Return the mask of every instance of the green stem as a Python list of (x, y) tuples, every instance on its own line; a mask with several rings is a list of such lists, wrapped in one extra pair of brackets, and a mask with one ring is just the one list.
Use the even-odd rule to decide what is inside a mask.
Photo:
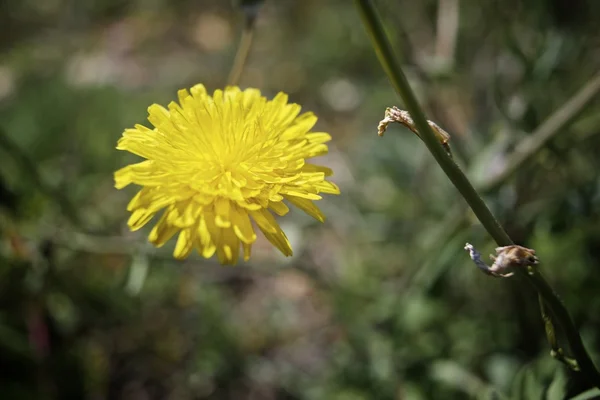
[(249, 55), (253, 39), (256, 16), (249, 13), (245, 13), (245, 21), (239, 45), (238, 46), (232, 67), (229, 74), (228, 80), (228, 84), (233, 86), (238, 85), (240, 79)]
[[(404, 102), (405, 107), (412, 117), (423, 141), (438, 163), (472, 209), (478, 219), (499, 246), (513, 245), (514, 243), (488, 208), (478, 193), (459, 167), (446, 152), (430, 127), (407, 80), (393, 51), (376, 10), (370, 0), (355, 0), (365, 27), (371, 39), (379, 59), (395, 89)], [(553, 290), (538, 272), (529, 273), (523, 270), (518, 270), (519, 274), (538, 292), (555, 317), (565, 334), (573, 354), (579, 365), (581, 372), (590, 383), (600, 388), (600, 375), (586, 350), (570, 315), (561, 301)]]
[(486, 206), (482, 199), (458, 166), (446, 152), (431, 129), (406, 78), (392, 49), (371, 1), (365, 0), (356, 0), (366, 28), (375, 46), (379, 59), (395, 89), (405, 103), (405, 107), (409, 112), (424, 142), (438, 163), (467, 201), (482, 224), (501, 247), (514, 244), (508, 235)]

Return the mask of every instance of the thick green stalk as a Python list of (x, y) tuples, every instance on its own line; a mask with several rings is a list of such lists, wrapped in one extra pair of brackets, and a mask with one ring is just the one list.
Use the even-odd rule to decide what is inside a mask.
[[(430, 127), (407, 80), (393, 51), (376, 10), (370, 0), (355, 0), (365, 27), (371, 39), (380, 61), (396, 91), (402, 99), (406, 108), (412, 117), (422, 139), (440, 166), (470, 206), (478, 219), (499, 246), (513, 245), (514, 243), (488, 208), (478, 193), (459, 167), (446, 152)], [(577, 361), (581, 372), (590, 383), (600, 388), (600, 375), (586, 350), (570, 315), (561, 301), (553, 290), (537, 271), (529, 273), (523, 270), (518, 270), (519, 274), (537, 291), (552, 313), (564, 332), (574, 357)]]

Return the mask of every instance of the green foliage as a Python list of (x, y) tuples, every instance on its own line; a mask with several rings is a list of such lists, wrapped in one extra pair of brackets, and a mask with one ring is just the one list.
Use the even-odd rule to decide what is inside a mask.
[[(418, 139), (404, 128), (391, 125), (384, 140), (375, 135), (386, 106), (399, 105), (374, 56), (356, 13), (346, 1), (265, 2), (257, 19), (255, 41), (240, 85), (258, 87), (269, 96), (281, 90), (320, 117), (318, 129), (330, 132), (334, 138), (329, 162), (343, 195), (321, 202), (328, 219), (322, 226), (294, 213), (285, 223), (297, 255), (284, 261), (259, 246), (250, 264), (228, 269), (197, 257), (182, 263), (171, 260), (171, 248), (155, 250), (145, 246), (145, 232), (129, 233), (125, 226), (129, 194), (113, 190), (112, 171), (132, 160), (113, 148), (123, 129), (144, 121), (147, 105), (169, 103), (178, 89), (200, 82), (213, 89), (223, 86), (233, 57), (240, 20), (230, 1), (75, 1), (61, 0), (49, 2), (2, 2), (0, 86), (0, 290), (0, 361), (4, 367), (0, 387), (3, 398), (345, 399), (589, 399), (599, 394), (549, 356), (536, 299), (520, 281), (490, 279), (476, 270), (462, 249), (466, 240), (492, 253), (493, 242), (478, 225)], [(454, 157), (478, 183), (491, 178), (532, 131), (590, 79), (599, 68), (594, 43), (599, 9), (595, 1), (574, 1), (569, 13), (560, 11), (562, 2), (500, 2), (460, 1), (455, 48), (442, 40), (435, 22), (439, 8), (451, 0), (417, 2), (379, 2), (391, 36), (429, 117), (450, 133)], [(518, 243), (537, 249), (543, 273), (564, 300), (597, 364), (600, 360), (600, 270), (600, 177), (598, 104), (595, 100), (498, 188), (488, 193), (486, 200)]]

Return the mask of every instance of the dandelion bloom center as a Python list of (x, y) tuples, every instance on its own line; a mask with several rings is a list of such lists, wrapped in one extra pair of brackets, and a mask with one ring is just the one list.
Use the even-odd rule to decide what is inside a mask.
[(288, 103), (287, 95), (280, 93), (269, 101), (255, 89), (241, 90), (237, 87), (228, 87), (223, 91), (217, 89), (211, 97), (201, 84), (178, 92), (179, 104), (172, 102), (167, 109), (155, 104), (149, 107), (149, 120), (155, 129), (139, 125), (125, 131), (116, 148), (144, 157), (145, 161), (124, 167), (115, 173), (115, 186), (120, 189), (130, 184), (143, 186), (127, 206), (131, 214), (127, 225), (133, 230), (140, 229), (157, 214), (161, 214), (149, 235), (149, 240), (159, 248), (178, 232), (174, 257), (186, 258), (195, 247), (203, 257), (210, 258), (216, 253), (221, 263), (236, 264), (241, 247), (246, 260), (250, 257), (252, 244), (257, 239), (252, 220), (268, 240), (285, 255), (292, 255), (290, 243), (272, 214), (285, 215), (289, 210), (287, 203), (297, 207), (322, 222), (325, 218), (313, 201), (321, 199), (320, 193), (340, 194), (338, 187), (324, 178), (332, 174), (329, 168), (309, 163), (308, 159), (328, 153), (326, 142), (332, 138), (324, 132), (310, 132), (317, 119), (312, 113), (300, 113), (301, 106)]

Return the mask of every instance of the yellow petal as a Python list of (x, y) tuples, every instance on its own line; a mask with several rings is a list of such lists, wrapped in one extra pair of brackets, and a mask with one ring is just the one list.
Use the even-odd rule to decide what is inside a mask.
[(190, 97), (190, 94), (187, 89), (182, 89), (177, 92), (178, 99), (180, 104), (183, 106), (187, 99), (188, 98)]
[(216, 250), (216, 247), (214, 239), (216, 237), (218, 229), (214, 223), (214, 214), (209, 212), (205, 212), (200, 221), (197, 228), (197, 246), (201, 255), (206, 258), (209, 258), (213, 256)]
[(306, 192), (306, 191), (297, 190), (285, 188), (285, 189), (280, 190), (282, 194), (292, 196), (304, 198), (310, 200), (318, 200), (322, 199), (322, 197), (316, 194)]
[(292, 250), (291, 245), (287, 237), (283, 231), (279, 230), (277, 233), (273, 233), (263, 232), (265, 236), (275, 247), (281, 251), (281, 253), (288, 257), (294, 255)]
[(288, 104), (282, 108), (278, 116), (279, 117), (278, 124), (285, 127), (289, 126), (294, 120), (298, 115), (301, 109), (300, 105), (294, 104)]
[(138, 230), (148, 223), (152, 219), (156, 212), (143, 209), (138, 209), (133, 212), (128, 220), (128, 225), (132, 231)]
[(198, 84), (194, 86), (193, 86), (190, 91), (194, 98), (202, 98), (206, 96), (207, 94), (206, 88), (202, 84)]
[(247, 244), (253, 243), (256, 239), (256, 235), (252, 226), (248, 213), (245, 210), (234, 207), (231, 210), (231, 214), (234, 232), (241, 241)]
[(315, 183), (315, 187), (319, 192), (331, 194), (340, 194), (340, 190), (338, 186), (332, 182), (327, 181), (323, 181), (316, 184)]
[(276, 202), (270, 201), (269, 204), (269, 208), (274, 211), (274, 212), (280, 216), (284, 216), (285, 215), (289, 212), (289, 208), (282, 201), (278, 201)]
[(234, 233), (232, 229), (222, 229), (222, 245), (217, 247), (217, 256), (222, 264), (233, 265), (237, 263), (239, 254), (239, 249), (240, 243), (238, 237)]
[(327, 154), (328, 153), (328, 149), (327, 145), (323, 144), (311, 144), (303, 149), (306, 158), (310, 158), (318, 156)]
[(244, 243), (242, 243), (242, 245), (244, 253), (244, 261), (248, 261), (250, 259), (251, 255), (251, 251), (252, 245)]
[(314, 218), (321, 222), (325, 222), (325, 216), (317, 206), (310, 200), (303, 198), (293, 196), (289, 196), (285, 195), (286, 199), (295, 206), (302, 210)]
[(281, 230), (278, 224), (272, 214), (268, 211), (264, 209), (262, 209), (255, 211), (250, 211), (251, 216), (263, 232), (274, 233)]
[(148, 187), (144, 187), (132, 198), (127, 207), (127, 211), (133, 211), (139, 208), (143, 208), (153, 212), (157, 212), (167, 206), (174, 203), (176, 201), (173, 197), (166, 194), (164, 190), (156, 190), (156, 188)]
[(242, 101), (243, 107), (247, 109), (251, 108), (254, 103), (260, 98), (261, 94), (260, 90), (252, 88), (248, 88), (243, 91), (243, 97)]
[(227, 86), (225, 89), (224, 94), (226, 99), (233, 100), (237, 98), (241, 92), (240, 88), (236, 86)]
[(202, 206), (195, 202), (191, 200), (179, 202), (168, 211), (167, 219), (168, 223), (181, 228), (187, 228), (192, 226), (196, 224), (198, 217), (202, 210)]
[(313, 132), (311, 133), (306, 134), (306, 140), (307, 138), (310, 143), (318, 144), (325, 143), (331, 140), (332, 138), (330, 134), (323, 132)]
[(202, 244), (202, 243), (198, 235), (195, 239), (195, 246), (201, 256), (205, 258), (210, 258), (215, 254), (216, 250), (216, 246), (213, 244), (206, 245)]
[(309, 112), (301, 115), (295, 120), (293, 124), (282, 133), (279, 140), (290, 140), (304, 136), (315, 124), (317, 120), (317, 118), (313, 113)]
[(220, 197), (215, 200), (216, 226), (223, 228), (227, 228), (231, 226), (230, 217), (230, 200)]
[(180, 232), (175, 248), (173, 255), (176, 259), (185, 259), (191, 252), (193, 248), (195, 236), (195, 232), (190, 228), (184, 229)]
[(179, 228), (176, 227), (167, 223), (167, 212), (164, 212), (160, 219), (155, 225), (151, 231), (149, 235), (149, 241), (157, 247), (161, 247), (179, 231)]

